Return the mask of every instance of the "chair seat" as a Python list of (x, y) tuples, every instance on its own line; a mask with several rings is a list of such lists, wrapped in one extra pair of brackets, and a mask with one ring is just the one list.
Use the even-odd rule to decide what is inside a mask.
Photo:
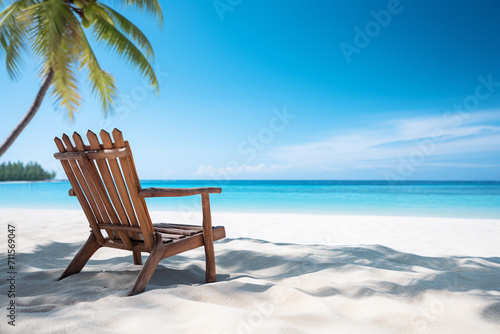
[(167, 223), (155, 223), (153, 225), (154, 231), (160, 234), (164, 243), (168, 243), (173, 242), (177, 240), (182, 239), (199, 234), (203, 234), (203, 230), (202, 226), (187, 225)]
[[(183, 240), (190, 239), (196, 237), (201, 240), (203, 232), (203, 227), (194, 225), (187, 225), (171, 223), (153, 223), (154, 232), (161, 234), (162, 240), (165, 244), (174, 243)], [(225, 238), (225, 231), (224, 227), (220, 226), (213, 226), (212, 231), (213, 242)], [(142, 234), (138, 234), (136, 238), (131, 239), (132, 242), (137, 243), (143, 243), (144, 241)], [(121, 242), (118, 240), (113, 240), (113, 242)]]
[[(196, 237), (201, 238), (203, 231), (202, 226), (190, 225), (177, 224), (171, 223), (155, 223), (153, 225), (154, 231), (158, 233), (162, 236), (162, 240), (165, 244), (178, 242), (178, 241), (192, 238)], [(225, 228), (220, 226), (216, 226), (212, 227), (213, 235), (213, 241), (216, 241), (225, 238)]]

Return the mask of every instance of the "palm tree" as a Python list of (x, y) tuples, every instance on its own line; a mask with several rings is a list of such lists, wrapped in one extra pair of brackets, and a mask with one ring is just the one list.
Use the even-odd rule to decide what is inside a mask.
[[(11, 78), (19, 78), (23, 55), (24, 56), (30, 48), (40, 64), (39, 76), (44, 79), (32, 105), (24, 117), (0, 147), (0, 157), (4, 154), (37, 112), (48, 89), (52, 87), (52, 94), (71, 120), (81, 104), (81, 97), (78, 92), (77, 72), (86, 68), (93, 93), (98, 96), (105, 114), (112, 109), (117, 92), (113, 76), (101, 68), (88, 40), (85, 30), (89, 32), (95, 41), (103, 44), (109, 49), (121, 55), (143, 75), (158, 92), (158, 81), (148, 58), (153, 58), (153, 50), (147, 38), (134, 24), (105, 4), (95, 0), (18, 0), (13, 2), (0, 13), (0, 54), (5, 55), (7, 70)], [(162, 10), (158, 0), (114, 0), (124, 7), (133, 6), (155, 16), (159, 23), (163, 22)], [(7, 0), (0, 0), (0, 5)]]

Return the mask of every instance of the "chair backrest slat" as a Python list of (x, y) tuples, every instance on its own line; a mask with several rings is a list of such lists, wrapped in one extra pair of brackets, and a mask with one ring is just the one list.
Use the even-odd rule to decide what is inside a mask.
[(76, 195), (82, 206), (97, 239), (100, 244), (104, 242), (100, 229), (104, 229), (111, 240), (120, 240), (127, 248), (132, 249), (133, 245), (131, 239), (140, 240), (139, 233), (122, 229), (110, 229), (109, 225), (139, 226), (146, 248), (152, 250), (154, 243), (154, 233), (150, 217), (143, 199), (138, 196), (138, 192), (141, 188), (128, 143), (124, 141), (121, 133), (116, 128), (113, 132), (114, 144), (107, 132), (101, 131), (102, 146), (96, 135), (90, 131), (86, 134), (90, 145), (85, 145), (81, 136), (77, 133), (73, 133), (74, 147), (68, 136), (64, 134), (61, 140), (57, 138), (55, 140), (60, 152), (55, 154), (56, 158), (60, 160)]
[[(132, 204), (118, 161), (114, 157), (107, 160), (117, 188), (121, 200), (126, 213), (130, 222), (132, 226), (139, 226), (135, 211)], [(104, 149), (113, 149), (113, 143), (110, 136), (106, 131), (102, 130), (100, 134)]]
[[(127, 158), (121, 157), (119, 159), (127, 185), (128, 190), (137, 215), (140, 227), (143, 232), (143, 236), (146, 247), (151, 247), (152, 248), (155, 243), (153, 227), (149, 215), (144, 199), (139, 197), (138, 193), (141, 189), (139, 180), (131, 158), (131, 150), (130, 154)], [(126, 144), (123, 138), (121, 131), (114, 129), (112, 133), (115, 141), (116, 147), (126, 147)]]
[[(83, 188), (91, 206), (95, 213), (99, 223), (103, 222), (106, 223), (112, 223), (106, 211), (97, 188), (95, 175), (93, 175), (92, 167), (89, 160), (85, 158), (82, 158), (74, 160), (78, 166), (82, 176), (83, 182)], [(68, 136), (63, 135), (63, 140), (66, 144), (66, 148), (71, 150), (83, 152), (85, 148), (76, 143), (75, 147), (73, 147), (70, 139)], [(106, 231), (111, 239), (117, 239), (118, 237), (113, 231), (107, 230)]]
[[(120, 201), (105, 159), (95, 159), (94, 162), (99, 170), (102, 181), (104, 181), (104, 186), (101, 181), (99, 188), (99, 192), (110, 218), (112, 224), (125, 225), (130, 225), (127, 217), (123, 210), (123, 208)], [(100, 150), (101, 148), (97, 136), (92, 132), (88, 130), (87, 135), (92, 150)], [(131, 235), (128, 233), (122, 231), (117, 233), (122, 241), (127, 247), (131, 248), (132, 244), (130, 239)], [(106, 194), (106, 189), (108, 197)]]
[[(75, 193), (86, 216), (90, 226), (99, 244), (104, 244), (104, 238), (98, 225), (97, 219), (84, 194), (76, 175), (73, 170), (71, 166), (71, 161), (61, 160), (62, 166), (66, 174), (74, 192)], [(66, 151), (63, 142), (59, 138), (55, 138), (56, 145), (61, 153)]]

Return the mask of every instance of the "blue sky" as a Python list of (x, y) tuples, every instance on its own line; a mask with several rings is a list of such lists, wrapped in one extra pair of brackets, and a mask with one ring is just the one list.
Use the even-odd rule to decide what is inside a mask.
[[(51, 98), (46, 98), (35, 118), (0, 161), (37, 161), (63, 178), (64, 174), (52, 155), (55, 151), (53, 137), (64, 133), (120, 129), (131, 143), (140, 177), (144, 179), (352, 179), (411, 180), (500, 180), (500, 3), (494, 0), (454, 1), (395, 0), (387, 1), (277, 1), (250, 0), (190, 1), (162, 1), (165, 19), (162, 29), (149, 17), (131, 10), (120, 10), (146, 33), (155, 51), (154, 67), (160, 80), (160, 95), (156, 95), (123, 59), (96, 46), (102, 66), (116, 77), (120, 93), (114, 113), (105, 118), (82, 77), (83, 107), (72, 123), (55, 107)], [(1, 109), (0, 136), (2, 141), (20, 120), (32, 102), (40, 83), (33, 60), (27, 59), (22, 79), (15, 81), (9, 79), (2, 56), (0, 70)]]

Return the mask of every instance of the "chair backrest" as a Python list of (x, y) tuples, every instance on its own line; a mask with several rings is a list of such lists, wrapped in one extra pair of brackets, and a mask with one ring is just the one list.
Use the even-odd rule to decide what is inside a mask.
[[(106, 131), (102, 130), (100, 134), (102, 145), (99, 141), (97, 135), (89, 130), (87, 136), (90, 145), (86, 146), (78, 132), (73, 134), (74, 145), (66, 134), (62, 135), (62, 140), (56, 137), (55, 141), (59, 152), (54, 154), (55, 158), (59, 159), (71, 185), (74, 194), (78, 199), (87, 218), (90, 226), (99, 244), (110, 243), (116, 244), (119, 248), (132, 249), (136, 240), (143, 240), (146, 251), (152, 250), (154, 243), (154, 233), (152, 223), (144, 199), (137, 195), (141, 188), (133, 158), (128, 142), (123, 140), (122, 132), (114, 128), (113, 133), (114, 142)], [(102, 230), (106, 231), (108, 238), (103, 237)]]

